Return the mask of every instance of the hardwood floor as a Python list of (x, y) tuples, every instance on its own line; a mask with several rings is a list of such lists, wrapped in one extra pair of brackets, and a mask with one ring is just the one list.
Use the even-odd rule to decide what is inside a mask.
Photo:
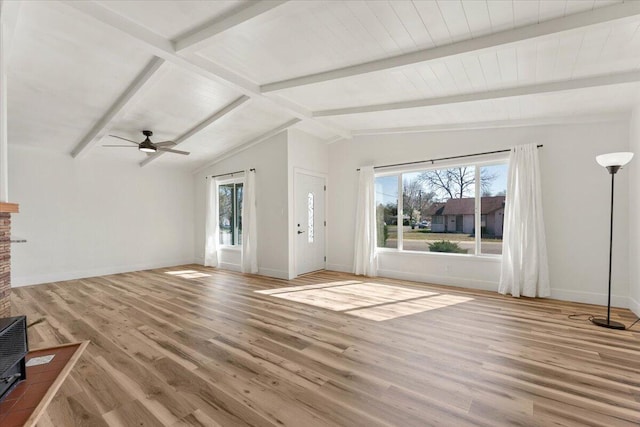
[[(546, 300), (516, 299), (491, 293), (383, 279), (367, 280), (347, 274), (321, 271), (290, 282), (240, 274), (192, 265), (13, 289), (13, 314), (27, 314), (30, 322), (42, 317), (46, 320), (28, 329), (31, 348), (89, 339), (91, 343), (38, 425), (42, 426), (230, 426), (243, 425), (266, 426), (485, 426), (516, 425), (637, 426), (640, 422), (640, 324), (627, 331), (604, 330), (583, 321), (567, 319), (568, 313), (603, 313), (600, 307)], [(635, 319), (628, 310), (615, 310), (615, 318), (629, 324)], [(302, 286), (298, 291), (273, 289)]]

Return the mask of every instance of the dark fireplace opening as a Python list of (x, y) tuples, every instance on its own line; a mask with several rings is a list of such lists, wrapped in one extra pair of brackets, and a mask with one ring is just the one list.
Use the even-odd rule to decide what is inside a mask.
[(25, 359), (28, 352), (28, 345), (26, 316), (16, 316), (18, 317), (4, 318), (0, 318), (0, 401), (2, 401), (19, 382), (26, 379), (26, 370)]

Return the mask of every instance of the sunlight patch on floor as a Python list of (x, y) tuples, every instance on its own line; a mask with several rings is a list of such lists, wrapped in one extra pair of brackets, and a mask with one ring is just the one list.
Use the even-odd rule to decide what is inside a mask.
[(422, 298), (416, 300), (393, 303), (367, 308), (352, 310), (348, 311), (349, 314), (368, 319), (377, 321), (381, 321), (414, 314), (454, 305), (472, 300), (472, 298), (445, 294), (441, 294), (432, 297)]
[(472, 298), (396, 286), (351, 280), (292, 287), (264, 290), (255, 292), (275, 297), (328, 309), (342, 312), (359, 317), (377, 321), (382, 321), (459, 304), (473, 300)]
[(182, 270), (178, 271), (168, 271), (164, 273), (167, 274), (184, 278), (192, 279), (193, 278), (198, 278), (209, 277), (212, 275), (193, 270)]
[(313, 289), (328, 288), (347, 285), (352, 284), (358, 284), (363, 282), (352, 280), (348, 281), (341, 281), (309, 285), (289, 287), (256, 291), (254, 292), (258, 293), (270, 295), (291, 292), (301, 291)]

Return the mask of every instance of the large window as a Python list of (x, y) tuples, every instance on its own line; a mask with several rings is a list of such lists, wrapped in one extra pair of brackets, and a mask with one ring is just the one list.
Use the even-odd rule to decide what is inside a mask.
[(219, 185), (218, 188), (219, 236), (219, 244), (233, 246), (242, 244), (242, 212), (243, 186), (242, 182), (237, 181), (235, 182), (226, 182)]
[(503, 161), (499, 163), (482, 163), (459, 165), (451, 167), (402, 172), (376, 177), (377, 246), (405, 251), (454, 253), (459, 254), (500, 254), (502, 249), (502, 236), (507, 174), (507, 164)]

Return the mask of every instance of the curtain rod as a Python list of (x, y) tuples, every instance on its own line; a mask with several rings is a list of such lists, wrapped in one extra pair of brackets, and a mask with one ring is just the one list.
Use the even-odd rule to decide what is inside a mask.
[[(372, 169), (376, 169), (392, 167), (409, 165), (425, 163), (431, 162), (432, 164), (437, 161), (441, 161), (448, 160), (471, 157), (493, 154), (509, 152), (512, 150), (510, 149), (503, 149), (505, 150), (500, 150), (484, 152), (464, 155), (453, 156), (427, 160), (410, 162), (376, 166)], [(544, 145), (537, 145), (537, 148), (542, 148)], [(360, 172), (360, 167), (355, 170)]]
[[(227, 173), (210, 176), (205, 176), (205, 179), (211, 178), (215, 178), (228, 175), (232, 175), (242, 173), (246, 172), (244, 171), (246, 170), (242, 170), (238, 171)], [(254, 168), (250, 168), (249, 171), (254, 171), (254, 173), (256, 169)]]

